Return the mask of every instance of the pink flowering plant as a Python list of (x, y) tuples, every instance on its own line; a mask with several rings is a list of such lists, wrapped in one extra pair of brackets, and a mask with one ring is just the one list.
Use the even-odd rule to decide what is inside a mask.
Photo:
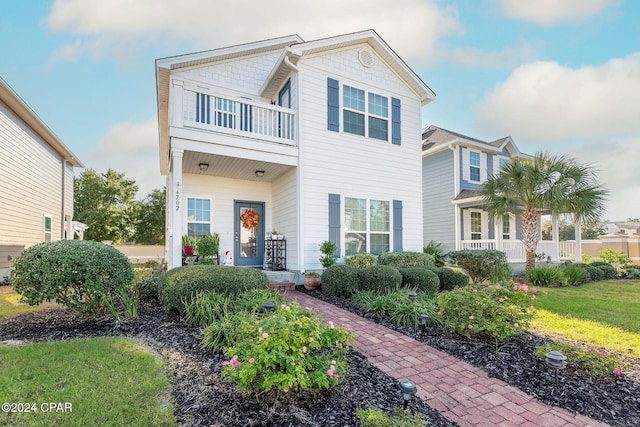
[(223, 352), (230, 359), (224, 363), (223, 374), (249, 392), (269, 391), (274, 388), (281, 392), (326, 389), (338, 383), (341, 377), (345, 375), (346, 351), (354, 335), (349, 330), (330, 323), (325, 323), (308, 308), (302, 308), (296, 303), (282, 305), (272, 314), (249, 318), (238, 326), (238, 335), (233, 345), (225, 347)]
[(527, 329), (530, 321), (533, 316), (533, 303), (536, 297), (537, 289), (509, 281), (501, 285), (473, 285), (460, 288), (438, 294), (437, 299), (438, 310), (437, 317), (450, 331), (463, 335), (472, 336), (498, 344)]
[(585, 346), (574, 345), (563, 343), (550, 343), (536, 348), (535, 356), (541, 360), (545, 360), (547, 353), (555, 350), (560, 352), (567, 357), (568, 367), (586, 372), (592, 376), (601, 378), (609, 376), (619, 376), (623, 375), (624, 371), (629, 369), (631, 365), (629, 357), (612, 353), (602, 349)]

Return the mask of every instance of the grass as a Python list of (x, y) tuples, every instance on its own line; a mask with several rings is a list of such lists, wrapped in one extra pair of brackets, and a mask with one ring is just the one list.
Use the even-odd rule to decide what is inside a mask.
[[(115, 426), (176, 426), (170, 395), (171, 387), (161, 363), (137, 343), (129, 339), (118, 337), (107, 337), (32, 344), (19, 347), (0, 346), (0, 364), (2, 368), (0, 379), (0, 402), (35, 403), (35, 412), (2, 414), (0, 425), (29, 426), (81, 426), (92, 425)], [(60, 412), (49, 411), (48, 402), (62, 403)]]
[(14, 316), (26, 313), (43, 310), (54, 307), (58, 307), (57, 303), (45, 303), (38, 306), (30, 306), (19, 302), (20, 300), (20, 295), (14, 292), (13, 288), (10, 286), (0, 286), (0, 318), (11, 316)]
[(578, 343), (600, 347), (634, 357), (640, 358), (640, 281), (628, 281), (607, 280), (585, 284), (579, 287), (539, 288), (539, 297), (536, 301), (537, 313), (531, 324), (531, 331)]

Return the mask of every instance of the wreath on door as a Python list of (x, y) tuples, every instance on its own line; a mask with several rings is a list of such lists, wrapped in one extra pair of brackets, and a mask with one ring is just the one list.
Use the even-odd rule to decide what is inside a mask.
[(259, 222), (259, 217), (256, 211), (252, 209), (248, 209), (243, 213), (242, 213), (240, 217), (242, 224), (243, 228), (249, 229), (257, 227)]

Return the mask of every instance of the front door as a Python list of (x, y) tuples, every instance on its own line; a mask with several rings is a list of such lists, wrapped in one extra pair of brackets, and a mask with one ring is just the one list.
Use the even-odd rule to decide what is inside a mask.
[(244, 266), (263, 267), (264, 248), (265, 244), (264, 239), (264, 202), (234, 201), (235, 228), (234, 232), (235, 240), (235, 265)]

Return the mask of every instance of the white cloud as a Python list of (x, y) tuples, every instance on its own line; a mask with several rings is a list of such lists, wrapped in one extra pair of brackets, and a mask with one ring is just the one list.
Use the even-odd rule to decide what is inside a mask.
[(498, 134), (509, 134), (515, 137), (538, 143), (579, 138), (605, 137), (614, 134), (626, 134), (640, 131), (640, 90), (640, 52), (621, 59), (613, 59), (600, 66), (571, 69), (554, 62), (536, 62), (517, 67), (505, 81), (497, 84), (479, 107), (477, 122), (479, 129)]
[(625, 220), (640, 217), (640, 183), (637, 179), (638, 161), (640, 157), (640, 135), (624, 138), (605, 138), (592, 140), (574, 150), (563, 150), (566, 154), (586, 164), (591, 165), (596, 169), (600, 184), (610, 191), (609, 199), (607, 205), (607, 212), (602, 219), (617, 220)]
[(442, 52), (443, 59), (456, 64), (471, 68), (490, 69), (511, 69), (516, 66), (530, 61), (536, 57), (541, 50), (541, 46), (536, 46), (523, 41), (514, 47), (507, 47), (500, 51), (486, 51), (476, 48), (465, 48)]
[(165, 185), (165, 180), (160, 174), (158, 151), (158, 133), (157, 120), (154, 118), (141, 123), (120, 123), (111, 127), (107, 133), (97, 144), (93, 152), (83, 156), (83, 161), (86, 167), (93, 169), (100, 173), (104, 173), (110, 168), (120, 173), (124, 173), (127, 178), (135, 180), (139, 188), (138, 197), (142, 198), (152, 190)]
[(563, 22), (579, 22), (589, 18), (601, 12), (606, 8), (616, 6), (620, 3), (620, 0), (538, 0), (534, 1), (526, 0), (495, 0), (507, 16), (513, 18), (532, 22), (544, 26), (548, 26)]
[(154, 43), (160, 45), (185, 41), (194, 43), (199, 49), (209, 49), (291, 34), (298, 34), (307, 40), (374, 28), (409, 64), (426, 64), (433, 61), (435, 45), (440, 38), (461, 30), (456, 7), (439, 8), (434, 0), (399, 0), (392, 2), (385, 0), (369, 0), (365, 8), (361, 2), (347, 2), (340, 0), (288, 0), (266, 1), (239, 0), (221, 5), (219, 1), (199, 0), (55, 0), (49, 16), (43, 20), (51, 31), (72, 33), (84, 42), (57, 49), (52, 58), (53, 62), (76, 58), (71, 54), (81, 50), (89, 54), (97, 44), (103, 51), (91, 55), (108, 54), (114, 49), (126, 50), (137, 44)]

